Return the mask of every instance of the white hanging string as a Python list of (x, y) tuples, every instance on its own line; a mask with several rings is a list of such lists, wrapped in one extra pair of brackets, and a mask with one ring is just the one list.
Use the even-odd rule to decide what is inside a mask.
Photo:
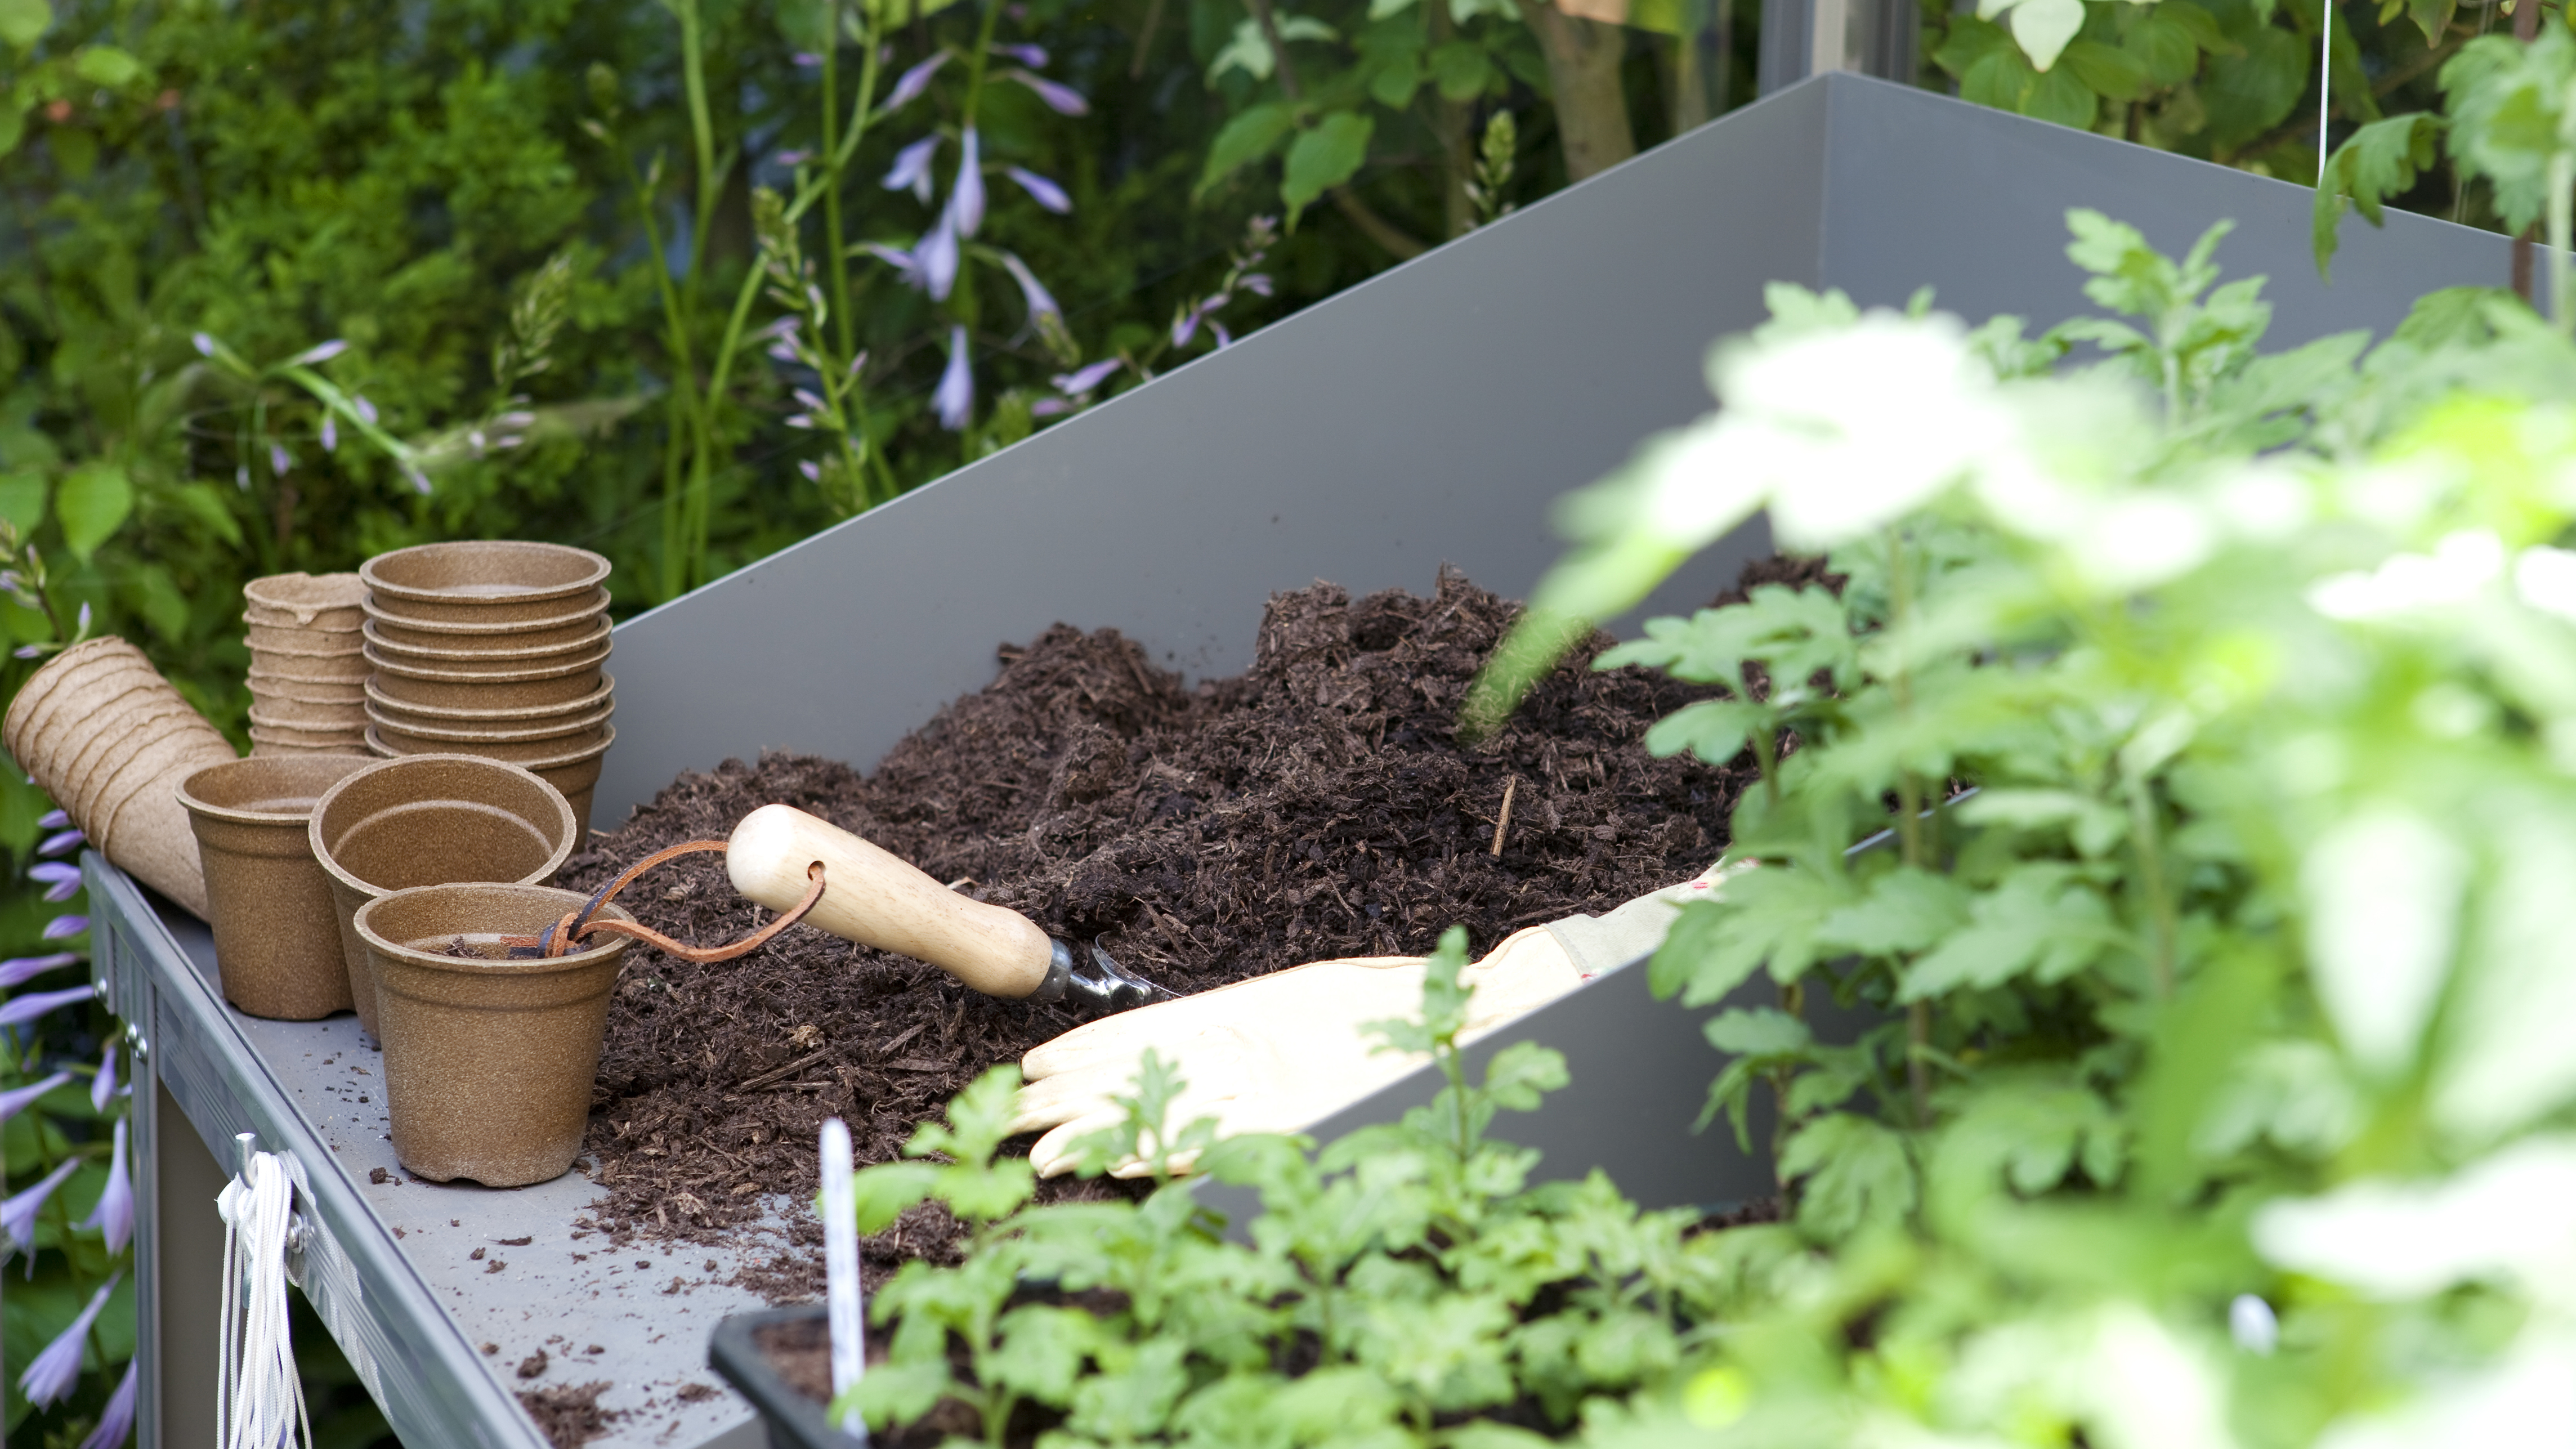
[(2318, 148), (2318, 186), (2321, 190), (2327, 186), (2326, 168), (2328, 157), (2328, 114), (2331, 84), (2331, 56), (2332, 0), (2321, 0), (2322, 19), (2319, 81), (2320, 93)]
[(281, 1449), (300, 1436), (305, 1449), (311, 1449), (311, 1430), (293, 1356), (288, 1317), (286, 1263), (294, 1187), (283, 1163), (271, 1153), (249, 1155), (244, 1177), (235, 1177), (217, 1198), (226, 1227), (217, 1417), (218, 1449)]
[[(821, 1210), (824, 1228), (832, 1391), (836, 1400), (859, 1382), (864, 1370), (864, 1301), (853, 1197), (853, 1153), (850, 1135), (841, 1119), (829, 1118), (822, 1124), (820, 1139)], [(854, 1407), (841, 1421), (840, 1427), (863, 1440), (867, 1437), (864, 1422)]]

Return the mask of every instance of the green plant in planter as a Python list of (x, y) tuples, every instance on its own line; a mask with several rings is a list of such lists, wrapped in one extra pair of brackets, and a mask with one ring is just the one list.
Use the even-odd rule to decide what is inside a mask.
[[(1843, 589), (1774, 590), (1649, 631), (1606, 663), (1647, 661), (1734, 692), (1659, 725), (1653, 746), (1728, 761), (1780, 728), (1737, 815), (1723, 896), (1688, 907), (1651, 967), (1659, 989), (1705, 1003), (1767, 974), (1781, 1004), (1716, 1017), (1710, 1039), (1734, 1054), (1710, 1101), (1740, 1124), (1755, 1092), (1776, 1091), (1788, 1224), (1732, 1230), (1744, 1293), (1667, 1385), (1589, 1415), (1589, 1438), (1623, 1446), (1710, 1432), (1727, 1442), (2381, 1443), (2459, 1441), (2475, 1422), (2568, 1422), (2539, 1385), (2574, 1373), (2560, 1179), (2576, 1169), (2576, 1072), (2556, 1045), (2576, 1023), (2575, 941), (2551, 873), (2576, 856), (2576, 553), (2558, 548), (2576, 521), (2576, 347), (2506, 295), (2437, 292), (2385, 343), (2352, 333), (2265, 355), (2258, 283), (2217, 284), (2214, 233), (2177, 263), (2124, 227), (2079, 211), (2070, 252), (2109, 311), (2030, 340), (2013, 318), (1980, 327), (1781, 289), (1771, 324), (1712, 355), (1721, 412), (1661, 439), (1566, 512), (1579, 541), (1482, 681), (1481, 718), (1495, 717), (1578, 618), (1605, 617), (1758, 509), (1785, 547), (1828, 550)], [(1802, 1012), (1817, 991), (1883, 1008), (1887, 1023), (1852, 1046), (1820, 1046)]]
[[(925, 1124), (906, 1151), (918, 1160), (866, 1169), (856, 1177), (859, 1227), (872, 1233), (924, 1199), (937, 1199), (974, 1230), (959, 1267), (910, 1262), (877, 1295), (873, 1316), (894, 1326), (890, 1356), (853, 1391), (873, 1426), (919, 1421), (943, 1401), (968, 1409), (984, 1441), (1076, 1445), (1179, 1441), (1246, 1445), (1524, 1443), (1569, 1429), (1586, 1400), (1659, 1380), (1682, 1361), (1690, 1322), (1706, 1320), (1727, 1291), (1728, 1248), (1715, 1237), (1685, 1238), (1692, 1213), (1641, 1214), (1602, 1178), (1527, 1187), (1536, 1154), (1486, 1137), (1497, 1111), (1529, 1109), (1566, 1078), (1561, 1057), (1532, 1043), (1504, 1048), (1471, 1083), (1455, 1040), (1465, 1021), (1465, 933), (1451, 930), (1426, 977), (1422, 1020), (1379, 1024), (1390, 1049), (1429, 1053), (1449, 1079), (1436, 1098), (1395, 1125), (1361, 1130), (1313, 1156), (1303, 1139), (1244, 1135), (1208, 1150), (1204, 1169), (1217, 1180), (1257, 1187), (1264, 1206), (1246, 1244), (1229, 1240), (1187, 1184), (1164, 1175), (1144, 1201), (1028, 1205), (1035, 1183), (1025, 1158), (997, 1156), (1017, 1080), (1014, 1068), (995, 1068), (952, 1103), (946, 1124)], [(1181, 1085), (1161, 1062), (1148, 1061), (1125, 1123), (1090, 1144), (1101, 1165), (1138, 1152), (1156, 1162), (1201, 1144), (1209, 1123), (1171, 1132), (1162, 1116)]]

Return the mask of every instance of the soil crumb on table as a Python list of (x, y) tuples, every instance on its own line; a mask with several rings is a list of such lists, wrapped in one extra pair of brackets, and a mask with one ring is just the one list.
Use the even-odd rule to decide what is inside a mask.
[(630, 1411), (601, 1409), (597, 1401), (612, 1385), (605, 1380), (574, 1386), (558, 1386), (519, 1392), (517, 1398), (555, 1449), (571, 1449), (607, 1434), (616, 1422)]
[[(1453, 736), (1465, 689), (1520, 607), (1446, 571), (1431, 598), (1392, 590), (1356, 600), (1327, 583), (1272, 598), (1249, 673), (1187, 687), (1121, 634), (1056, 625), (1028, 644), (1002, 647), (995, 683), (950, 704), (864, 776), (843, 763), (781, 753), (684, 776), (569, 863), (562, 884), (588, 892), (657, 848), (725, 835), (755, 807), (781, 801), (853, 830), (961, 891), (1024, 912), (1056, 934), (1099, 942), (1124, 965), (1184, 995), (1317, 959), (1429, 952), (1449, 925), (1465, 925), (1479, 954), (1520, 927), (1600, 911), (1697, 873), (1720, 854), (1727, 817), (1752, 770), (1649, 757), (1641, 738), (1656, 719), (1709, 692), (1636, 668), (1593, 673), (1589, 659), (1612, 641), (1599, 634), (1538, 686), (1498, 737), (1472, 748)], [(700, 967), (635, 944), (613, 1001), (587, 1145), (609, 1197), (596, 1225), (614, 1235), (695, 1238), (759, 1219), (771, 1194), (801, 1206), (816, 1191), (814, 1135), (826, 1115), (847, 1120), (862, 1164), (892, 1160), (913, 1129), (976, 1074), (1078, 1024), (1070, 1013), (970, 993), (935, 968), (799, 926), (741, 961)], [(684, 940), (714, 944), (744, 936), (768, 916), (730, 889), (721, 855), (696, 855), (653, 871), (619, 897), (646, 924)], [(935, 1209), (919, 1210), (867, 1245), (871, 1280), (903, 1258), (952, 1254), (955, 1228)], [(800, 1251), (756, 1287), (774, 1301), (814, 1295)], [(1045, 1197), (1119, 1190), (1058, 1179)]]

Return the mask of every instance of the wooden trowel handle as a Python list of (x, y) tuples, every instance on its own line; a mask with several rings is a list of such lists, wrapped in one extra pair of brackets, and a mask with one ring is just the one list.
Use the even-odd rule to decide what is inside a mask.
[(755, 810), (738, 825), (728, 841), (727, 870), (734, 888), (747, 898), (780, 912), (795, 907), (810, 889), (806, 870), (813, 861), (825, 864), (825, 891), (805, 921), (844, 938), (932, 963), (973, 989), (998, 997), (1025, 998), (1046, 982), (1054, 947), (1044, 930), (1015, 911), (975, 901), (947, 888), (913, 866), (859, 836), (781, 803)]

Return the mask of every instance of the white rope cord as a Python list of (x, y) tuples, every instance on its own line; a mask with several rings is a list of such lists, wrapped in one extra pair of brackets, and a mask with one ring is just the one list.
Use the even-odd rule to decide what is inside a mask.
[[(854, 1211), (852, 1141), (843, 1121), (829, 1117), (822, 1125), (820, 1139), (821, 1208), (824, 1226), (832, 1391), (836, 1399), (859, 1382), (864, 1370), (864, 1298)], [(840, 1428), (865, 1440), (867, 1430), (855, 1408), (840, 1422)]]
[(232, 1179), (217, 1200), (226, 1228), (217, 1419), (218, 1449), (281, 1449), (300, 1436), (305, 1449), (311, 1449), (312, 1439), (289, 1334), (286, 1263), (293, 1185), (282, 1161), (270, 1153), (251, 1154), (244, 1177)]
[(2331, 60), (2332, 0), (2321, 0), (2322, 20), (2321, 28), (2319, 133), (2318, 138), (2318, 186), (2321, 190), (2327, 186), (2326, 169), (2329, 151), (2328, 140), (2328, 117), (2331, 83)]

